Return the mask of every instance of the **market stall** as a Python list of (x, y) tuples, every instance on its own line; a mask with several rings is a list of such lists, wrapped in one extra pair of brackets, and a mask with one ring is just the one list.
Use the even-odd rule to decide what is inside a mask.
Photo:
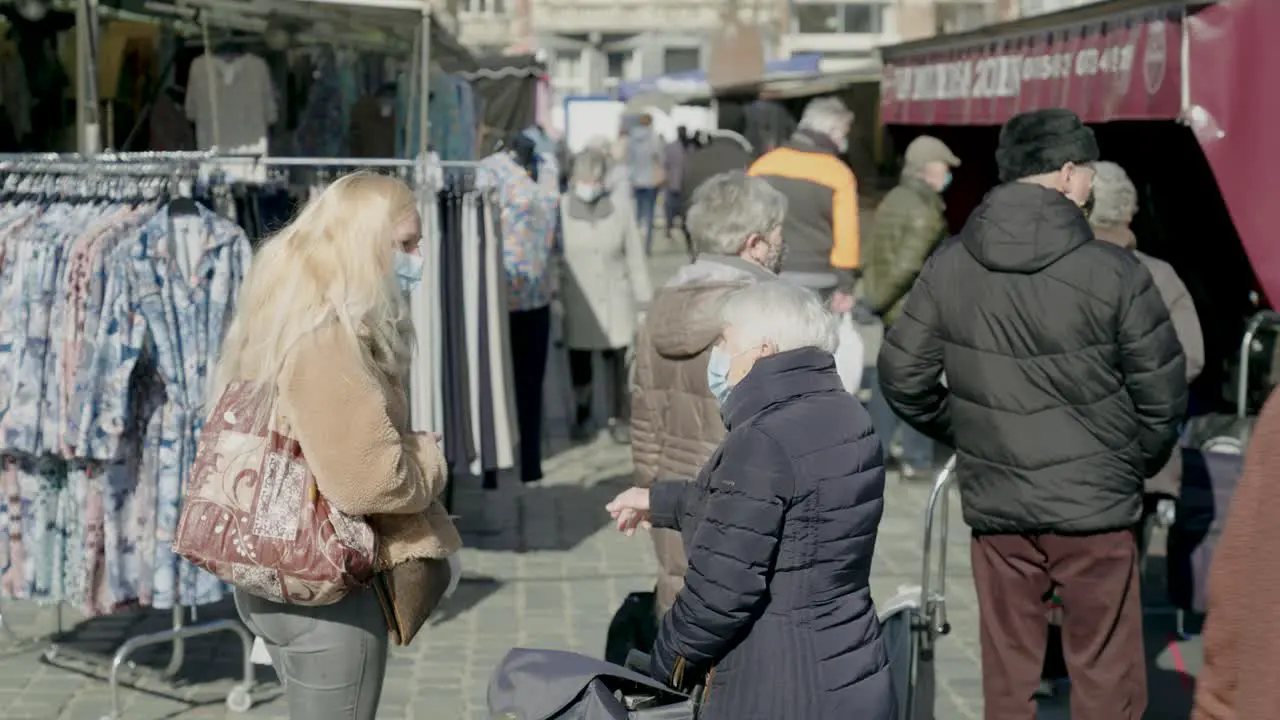
[(459, 73), (460, 77), (472, 83), (483, 108), (478, 146), (482, 154), (490, 153), (499, 142), (534, 125), (548, 126), (550, 118), (550, 90), (546, 67), (533, 55), (495, 56), (477, 58), (476, 69)]
[(1266, 196), (1280, 159), (1280, 145), (1265, 125), (1274, 115), (1278, 101), (1267, 80), (1280, 71), (1280, 52), (1263, 32), (1280, 24), (1280, 4), (1266, 0), (1236, 0), (1229, 3), (1179, 2), (1167, 0), (1111, 0), (1068, 11), (885, 49), (880, 114), (897, 148), (925, 132), (946, 141), (964, 162), (948, 195), (948, 213), (954, 231), (997, 179), (994, 155), (1000, 124), (1019, 111), (1068, 106), (1094, 127), (1104, 158), (1123, 165), (1139, 188), (1141, 212), (1133, 224), (1143, 250), (1172, 263), (1191, 290), (1204, 328), (1209, 357), (1195, 393), (1205, 405), (1217, 405), (1246, 319), (1255, 309), (1251, 288), (1280, 298), (1280, 254), (1272, 230), (1280, 219), (1280, 208)]

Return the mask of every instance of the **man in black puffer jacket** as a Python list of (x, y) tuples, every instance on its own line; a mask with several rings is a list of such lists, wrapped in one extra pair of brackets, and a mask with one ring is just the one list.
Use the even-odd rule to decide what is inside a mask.
[(960, 234), (934, 253), (919, 276), (902, 313), (885, 340), (878, 365), (883, 391), (893, 410), (924, 433), (957, 449), (956, 471), (965, 518), (973, 530), (972, 563), (979, 601), (986, 718), (1032, 720), (1047, 632), (1044, 598), (1055, 588), (1065, 607), (1064, 648), (1072, 682), (1072, 717), (1091, 720), (1139, 720), (1147, 702), (1135, 526), (1141, 517), (1144, 480), (1161, 468), (1173, 450), (1186, 406), (1185, 360), (1166, 309), (1147, 269), (1130, 254), (1094, 238), (1082, 207), (1089, 199), (1098, 149), (1092, 131), (1068, 110), (1042, 110), (1013, 117), (1001, 131), (997, 159), (1003, 184), (990, 192)]

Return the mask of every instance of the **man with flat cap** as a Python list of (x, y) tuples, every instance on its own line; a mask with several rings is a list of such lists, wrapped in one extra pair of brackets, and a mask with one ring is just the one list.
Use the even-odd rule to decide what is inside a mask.
[[(907, 146), (900, 183), (886, 195), (875, 211), (874, 222), (862, 252), (863, 277), (860, 286), (862, 302), (881, 322), (887, 331), (898, 317), (912, 286), (930, 254), (948, 235), (942, 195), (952, 182), (952, 169), (960, 165), (960, 161), (942, 141), (930, 136), (919, 136)], [(873, 391), (868, 408), (888, 459), (896, 434), (902, 453), (896, 459), (902, 479), (926, 478), (931, 475), (934, 451), (931, 440), (909, 426), (904, 427), (882, 396), (873, 368), (864, 380)]]
[(1148, 270), (1129, 251), (1095, 239), (1082, 208), (1088, 202), (1099, 152), (1092, 132), (1068, 109), (1048, 109), (1014, 116), (1001, 130), (996, 157), (1002, 183), (988, 194), (957, 237), (943, 244), (927, 261), (879, 355), (880, 382), (890, 406), (918, 430), (957, 449), (956, 473), (965, 519), (972, 529), (971, 558), (979, 605), (986, 720), (1033, 720), (1047, 636), (1045, 597), (1055, 590), (1064, 607), (1063, 646), (1070, 677), (1072, 717), (1078, 720), (1140, 720), (1148, 702), (1135, 528), (1142, 515), (1144, 479), (1158, 472), (1173, 451), (1186, 405), (1185, 359), (1168, 313)]

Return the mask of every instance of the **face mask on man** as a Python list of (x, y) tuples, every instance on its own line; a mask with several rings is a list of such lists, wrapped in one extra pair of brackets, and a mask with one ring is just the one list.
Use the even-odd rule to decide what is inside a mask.
[(412, 292), (422, 280), (424, 260), (421, 255), (408, 253), (397, 249), (394, 262), (395, 272), (402, 291), (406, 293)]

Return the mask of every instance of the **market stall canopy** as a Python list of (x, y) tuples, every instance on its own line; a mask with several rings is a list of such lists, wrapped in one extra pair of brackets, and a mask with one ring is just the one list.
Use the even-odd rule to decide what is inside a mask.
[[(655, 92), (663, 93), (675, 99), (704, 98), (713, 94), (707, 71), (698, 70), (660, 76), (632, 82), (620, 83), (616, 94), (619, 100), (628, 101), (640, 95)], [(797, 55), (790, 58), (764, 62), (764, 72), (758, 81), (784, 80), (808, 77), (818, 74), (821, 59), (821, 55)]]
[(1230, 0), (1188, 15), (1187, 24), (1190, 63), (1188, 76), (1189, 102), (1184, 118), (1200, 142), (1262, 288), (1273, 304), (1280, 302), (1280, 209), (1273, 194), (1280, 185), (1280, 134), (1276, 129), (1276, 118), (1280, 117), (1280, 93), (1276, 92), (1280, 76), (1280, 44), (1274, 35), (1280, 26), (1280, 3), (1275, 0)]
[[(431, 6), (424, 0), (101, 0), (100, 7), (140, 16), (164, 18), (187, 28), (187, 34), (197, 34), (199, 23), (206, 20), (212, 28), (235, 30), (253, 33), (266, 33), (270, 28), (284, 30), (299, 44), (331, 44), (348, 46), (368, 51), (382, 50), (388, 54), (405, 54), (412, 46), (414, 33), (419, 29), (422, 10)], [(431, 22), (430, 57), (445, 72), (469, 71), (478, 68), (475, 59), (440, 22)]]
[(1047, 107), (1069, 107), (1087, 122), (1126, 120), (1177, 119), (1184, 106), (1183, 84), (1184, 40), (1182, 21), (1187, 3), (1168, 0), (1112, 0), (1053, 14), (982, 28), (974, 31), (883, 48), (882, 119), (887, 124), (922, 125), (999, 125), (1017, 113)]
[(543, 82), (547, 74), (545, 66), (532, 54), (487, 56), (477, 59), (477, 69), (457, 74), (471, 83), (483, 109), (479, 143), (482, 154), (488, 154), (502, 141), (536, 123), (539, 84)]

